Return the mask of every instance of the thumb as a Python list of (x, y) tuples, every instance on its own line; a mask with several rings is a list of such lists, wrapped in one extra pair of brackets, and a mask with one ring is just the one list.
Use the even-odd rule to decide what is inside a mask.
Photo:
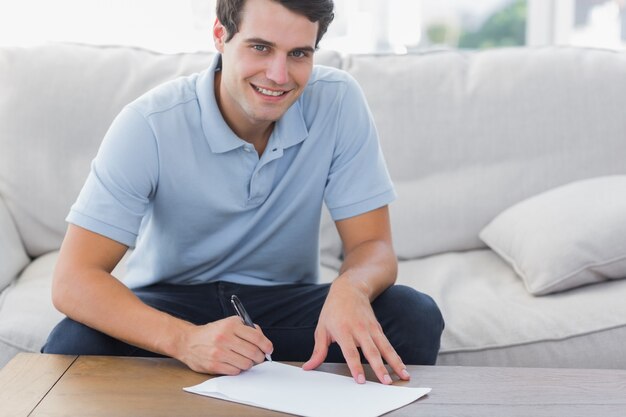
[(315, 343), (311, 358), (307, 362), (303, 364), (302, 368), (305, 370), (311, 370), (316, 368), (322, 364), (327, 356), (329, 343), (326, 332), (325, 330), (318, 329), (315, 333)]

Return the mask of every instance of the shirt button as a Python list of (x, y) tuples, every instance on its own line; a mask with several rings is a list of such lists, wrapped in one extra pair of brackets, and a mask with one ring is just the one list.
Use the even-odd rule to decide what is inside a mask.
[(251, 153), (251, 149), (247, 147), (244, 147), (244, 151), (249, 153), (250, 151)]

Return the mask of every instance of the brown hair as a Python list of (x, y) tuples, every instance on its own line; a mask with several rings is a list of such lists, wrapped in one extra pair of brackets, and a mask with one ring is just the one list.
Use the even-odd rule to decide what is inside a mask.
[[(282, 5), (288, 9), (298, 14), (305, 16), (312, 22), (319, 22), (317, 37), (315, 46), (316, 48), (334, 17), (333, 9), (334, 5), (333, 0), (272, 0)], [(226, 43), (239, 31), (238, 27), (241, 21), (241, 14), (246, 0), (217, 0), (216, 13), (218, 19), (227, 30)]]

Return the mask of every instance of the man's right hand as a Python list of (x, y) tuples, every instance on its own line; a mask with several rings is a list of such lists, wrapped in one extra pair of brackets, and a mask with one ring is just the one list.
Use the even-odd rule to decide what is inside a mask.
[(235, 375), (265, 360), (265, 354), (272, 354), (273, 346), (270, 340), (264, 335), (259, 327), (253, 328), (246, 326), (238, 316), (232, 316), (227, 318), (199, 326), (190, 325), (185, 332), (176, 357), (190, 368), (197, 372), (213, 374)]
[(263, 361), (265, 353), (271, 353), (273, 349), (272, 343), (264, 336), (260, 328), (245, 326), (239, 317), (233, 316), (204, 325), (198, 326), (148, 306), (123, 284), (110, 274), (128, 248), (122, 244), (77, 226), (70, 224), (60, 252), (55, 271), (52, 288), (53, 302), (57, 309), (73, 319), (131, 345), (178, 359), (197, 372), (234, 375)]

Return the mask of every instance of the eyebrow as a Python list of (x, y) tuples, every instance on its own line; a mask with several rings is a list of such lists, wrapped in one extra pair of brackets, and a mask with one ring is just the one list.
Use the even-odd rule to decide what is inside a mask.
[[(265, 40), (261, 38), (249, 38), (244, 40), (246, 41), (245, 42), (249, 44), (259, 44), (269, 46), (273, 48), (277, 45), (273, 42)], [(310, 46), (304, 46), (300, 47), (296, 47), (291, 49), (292, 51), (294, 50), (298, 50), (307, 51), (313, 53), (315, 52), (315, 48), (314, 48)]]

